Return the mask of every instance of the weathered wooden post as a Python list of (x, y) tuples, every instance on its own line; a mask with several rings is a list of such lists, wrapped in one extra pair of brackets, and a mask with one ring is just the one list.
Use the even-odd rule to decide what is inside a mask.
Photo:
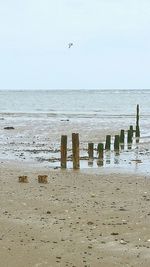
[(136, 122), (136, 137), (140, 137), (140, 133), (139, 120), (139, 105), (137, 105), (137, 109)]
[(118, 151), (119, 149), (119, 138), (120, 140), (119, 135), (115, 135), (114, 146), (114, 150)]
[(111, 146), (111, 135), (106, 135), (106, 141), (105, 148), (106, 150), (110, 150)]
[(103, 143), (99, 143), (97, 148), (98, 158), (99, 159), (103, 159), (104, 146)]
[(48, 176), (46, 175), (38, 175), (38, 182), (40, 183), (44, 183), (44, 184), (48, 183)]
[(133, 127), (134, 126), (130, 125), (130, 130), (132, 138), (133, 138), (133, 131), (134, 133)]
[(132, 132), (133, 131), (129, 130), (128, 129), (127, 140), (128, 145), (130, 143), (131, 145), (132, 141), (132, 135), (133, 137)]
[(136, 126), (136, 137), (140, 137), (140, 130), (139, 126)]
[(120, 138), (120, 143), (124, 144), (124, 142), (125, 134), (123, 129), (121, 129), (120, 133), (120, 137), (119, 140)]
[(17, 177), (20, 179), (18, 179), (19, 183), (28, 183), (29, 181), (28, 180), (28, 176), (24, 175), (22, 176)]
[(73, 169), (79, 169), (80, 167), (80, 163), (79, 148), (79, 134), (77, 133), (72, 133), (72, 150), (73, 156), (72, 154), (73, 160)]
[(98, 158), (97, 163), (98, 166), (103, 166), (103, 161), (104, 147), (103, 143), (99, 143), (97, 147)]
[(62, 135), (61, 138), (61, 168), (64, 169), (67, 167), (67, 136), (66, 135)]
[(93, 159), (93, 155), (94, 143), (88, 143), (88, 153), (89, 159)]
[(137, 110), (136, 121), (136, 125), (139, 126), (139, 105), (137, 105)]

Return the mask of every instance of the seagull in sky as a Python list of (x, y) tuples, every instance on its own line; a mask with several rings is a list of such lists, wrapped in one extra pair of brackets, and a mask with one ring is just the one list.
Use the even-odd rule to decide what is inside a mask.
[(68, 48), (71, 48), (73, 45), (73, 43), (69, 43), (68, 46)]

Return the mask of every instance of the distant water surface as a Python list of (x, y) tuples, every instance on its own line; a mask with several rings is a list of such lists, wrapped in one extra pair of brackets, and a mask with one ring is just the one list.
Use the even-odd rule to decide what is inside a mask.
[(142, 90), (19, 90), (0, 90), (0, 110), (1, 116), (8, 116), (29, 118), (30, 117), (41, 117), (45, 116), (53, 119), (70, 119), (87, 122), (94, 122), (96, 126), (101, 121), (102, 123), (107, 122), (118, 125), (123, 123), (126, 125), (134, 122), (136, 111), (136, 105), (140, 104), (140, 111), (143, 134), (149, 128), (150, 110), (150, 90), (140, 89)]
[(140, 90), (19, 90), (0, 90), (0, 113), (47, 113), (52, 116), (59, 116), (63, 115), (70, 116), (74, 113), (76, 116), (93, 115), (101, 116), (103, 115), (107, 116), (114, 115), (120, 116), (125, 115), (129, 115), (134, 114), (136, 104), (140, 104), (141, 108), (142, 116), (150, 115), (149, 100), (150, 102), (150, 90)]

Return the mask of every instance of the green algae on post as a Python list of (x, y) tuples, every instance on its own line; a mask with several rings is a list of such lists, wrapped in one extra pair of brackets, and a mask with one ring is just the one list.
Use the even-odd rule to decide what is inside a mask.
[(114, 150), (119, 150), (119, 138), (120, 140), (119, 135), (115, 135), (114, 146)]
[(110, 150), (111, 144), (111, 135), (106, 135), (106, 141), (105, 148), (106, 150)]
[(93, 159), (93, 155), (94, 143), (88, 143), (88, 153), (89, 159)]
[(98, 157), (99, 159), (103, 159), (104, 146), (103, 143), (99, 143), (97, 149)]
[(130, 130), (128, 130), (127, 139), (127, 143), (132, 143), (132, 131)]
[(133, 129), (133, 125), (130, 125), (131, 136), (133, 137), (133, 133), (135, 131)]
[(136, 137), (140, 137), (140, 133), (139, 120), (139, 105), (137, 105), (137, 109), (136, 122)]
[(136, 137), (140, 137), (140, 130), (139, 126), (136, 126)]
[(121, 143), (125, 144), (124, 143), (125, 134), (123, 129), (121, 129), (120, 134), (120, 143)]

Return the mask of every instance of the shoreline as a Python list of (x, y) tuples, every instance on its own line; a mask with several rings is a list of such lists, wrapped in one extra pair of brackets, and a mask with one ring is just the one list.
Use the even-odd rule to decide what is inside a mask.
[(147, 168), (148, 163), (148, 161), (146, 165), (139, 160), (132, 160), (128, 163), (125, 162), (124, 164), (120, 163), (110, 165), (110, 164), (98, 166), (97, 164), (97, 160), (96, 159), (92, 161), (92, 163), (86, 159), (87, 160), (80, 160), (80, 168), (77, 170), (73, 170), (73, 164), (72, 160), (67, 161), (67, 168), (62, 170), (60, 164), (60, 160), (42, 160), (37, 161), (33, 160), (33, 161), (30, 160), (26, 161), (22, 160), (18, 160), (0, 159), (1, 169), (8, 167), (9, 168), (21, 168), (24, 170), (24, 168), (35, 170), (47, 171), (52, 172), (57, 170), (61, 172), (65, 171), (72, 172), (78, 172), (82, 174), (105, 175), (117, 174), (118, 175), (130, 175), (137, 176), (150, 177), (150, 168)]

